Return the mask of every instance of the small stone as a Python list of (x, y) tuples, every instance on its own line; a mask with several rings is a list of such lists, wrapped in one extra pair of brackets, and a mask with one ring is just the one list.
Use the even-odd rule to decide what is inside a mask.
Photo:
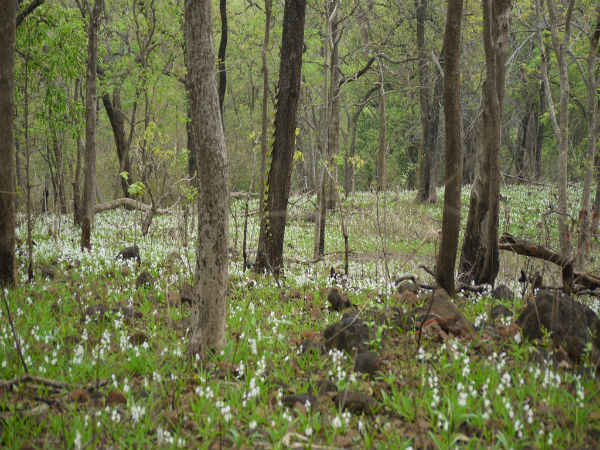
[(355, 390), (344, 390), (336, 395), (335, 400), (343, 409), (349, 411), (354, 414), (365, 414), (369, 415), (373, 413), (377, 401), (371, 395)]
[(330, 309), (337, 311), (342, 311), (352, 306), (352, 305), (347, 295), (343, 293), (341, 288), (337, 286), (327, 288), (327, 298), (330, 305)]
[(80, 389), (76, 389), (70, 393), (70, 397), (71, 401), (79, 403), (84, 403), (88, 402), (90, 398), (89, 394), (86, 390), (79, 388)]
[(514, 294), (513, 291), (503, 284), (501, 284), (492, 290), (491, 293), (492, 298), (494, 298), (500, 300), (510, 300), (514, 298)]
[(172, 307), (176, 306), (181, 303), (181, 295), (177, 292), (173, 290), (169, 290), (168, 294), (167, 295), (167, 302), (168, 306)]
[(107, 406), (114, 406), (120, 404), (126, 405), (127, 403), (126, 396), (125, 398), (124, 394), (118, 391), (114, 390), (112, 390), (108, 395), (106, 402)]
[(355, 363), (355, 367), (356, 371), (362, 373), (373, 374), (377, 372), (381, 366), (382, 362), (381, 358), (376, 353), (369, 351), (365, 352), (361, 352), (356, 355)]

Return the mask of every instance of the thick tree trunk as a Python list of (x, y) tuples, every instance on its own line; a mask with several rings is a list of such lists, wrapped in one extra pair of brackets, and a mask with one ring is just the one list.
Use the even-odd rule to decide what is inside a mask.
[(483, 90), (482, 107), (483, 111), (482, 144), (478, 152), (478, 169), (471, 193), (470, 206), (460, 264), (461, 282), (474, 280), (476, 284), (493, 283), (497, 275), (499, 267), (498, 252), (498, 239), (501, 133), (508, 36), (510, 25), (511, 0), (482, 0), (483, 16), (483, 39), (486, 58), (486, 78)]
[(96, 185), (96, 129), (97, 107), (97, 88), (98, 36), (100, 25), (100, 18), (104, 5), (104, 0), (95, 0), (89, 23), (88, 38), (88, 55), (86, 85), (86, 130), (84, 184), (82, 214), (81, 249), (91, 250), (91, 231), (93, 223)]
[(191, 327), (188, 350), (190, 356), (205, 359), (213, 352), (219, 351), (223, 347), (225, 339), (226, 295), (227, 284), (229, 227), (228, 223), (229, 189), (228, 163), (220, 112), (214, 63), (211, 5), (210, 0), (185, 0), (186, 61), (187, 69), (188, 105), (191, 114), (194, 144), (197, 151), (198, 169), (201, 181), (198, 198), (198, 240), (194, 297), (192, 306)]
[(15, 229), (16, 225), (15, 206), (16, 192), (15, 187), (14, 162), (14, 114), (15, 110), (14, 95), (14, 82), (16, 19), (16, 2), (10, 0), (3, 2), (3, 9), (0, 21), (0, 80), (0, 164), (3, 173), (0, 177), (0, 286), (16, 285), (17, 277), (15, 249)]
[[(417, 42), (419, 65), (419, 91), (421, 122), (421, 135), (418, 159), (419, 181), (416, 201), (420, 203), (433, 203), (437, 202), (436, 161), (436, 148), (443, 81), (443, 77), (440, 73), (436, 77), (434, 89), (429, 89), (430, 75), (427, 52), (425, 45), (425, 24), (427, 5), (427, 0), (415, 0), (417, 24)], [(440, 64), (443, 64), (443, 49), (440, 58)]]
[(253, 271), (260, 272), (269, 269), (277, 273), (282, 264), (284, 238), (293, 161), (295, 132), (297, 120), (297, 109), (300, 88), (306, 0), (286, 0), (284, 9), (278, 92), (278, 105), (275, 118), (275, 133), (272, 151), (267, 163), (269, 168), (263, 205), (264, 211), (263, 225), (260, 230), (256, 264)]
[(445, 143), (446, 152), (445, 161), (445, 191), (441, 242), (436, 267), (436, 283), (450, 295), (454, 295), (455, 289), (454, 273), (460, 223), (460, 196), (462, 184), (462, 166), (463, 162), (462, 145), (462, 111), (460, 101), (460, 63), (461, 41), (461, 25), (463, 5), (463, 0), (448, 0), (446, 25), (444, 41), (445, 57), (445, 69), (443, 99), (444, 103), (446, 142)]

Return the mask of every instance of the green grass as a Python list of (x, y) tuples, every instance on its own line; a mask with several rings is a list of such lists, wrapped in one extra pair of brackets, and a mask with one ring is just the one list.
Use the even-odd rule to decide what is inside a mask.
[[(53, 265), (56, 273), (54, 280), (42, 279), (38, 270), (33, 284), (25, 282), (25, 259), (20, 258), (21, 285), (5, 293), (30, 375), (61, 383), (60, 389), (38, 381), (0, 389), (0, 448), (20, 448), (28, 444), (38, 448), (342, 448), (540, 448), (595, 447), (600, 435), (600, 405), (598, 384), (586, 368), (562, 369), (538, 361), (537, 352), (553, 349), (548, 338), (537, 344), (489, 340), (424, 342), (416, 358), (415, 332), (381, 328), (372, 345), (384, 361), (377, 377), (354, 374), (351, 356), (335, 352), (324, 354), (298, 352), (301, 338), (339, 320), (341, 314), (327, 310), (324, 292), (330, 267), (342, 264), (343, 241), (340, 230), (340, 210), (327, 218), (326, 258), (312, 264), (313, 224), (301, 220), (312, 208), (310, 201), (301, 200), (290, 211), (285, 250), (286, 270), (280, 286), (269, 276), (254, 276), (242, 270), (241, 251), (244, 202), (231, 203), (231, 259), (228, 294), (227, 343), (222, 352), (202, 368), (186, 357), (187, 334), (177, 324), (189, 316), (188, 305), (167, 306), (167, 292), (193, 280), (195, 233), (190, 229), (188, 242), (183, 242), (182, 215), (156, 217), (148, 237), (139, 240), (143, 265), (125, 264), (113, 259), (121, 248), (134, 242), (134, 222), (139, 216), (117, 210), (97, 215), (90, 253), (79, 253), (79, 233), (65, 217), (37, 216), (34, 232), (36, 264)], [(399, 306), (386, 282), (386, 265), (391, 278), (412, 273), (430, 284), (431, 280), (418, 264), (433, 265), (441, 219), (440, 205), (415, 205), (413, 192), (395, 192), (380, 200), (378, 225), (374, 195), (361, 193), (344, 202), (343, 214), (350, 234), (350, 278), (346, 289), (352, 301), (362, 307), (378, 305)], [(500, 230), (541, 242), (541, 221), (552, 197), (551, 191), (507, 186), (502, 193), (509, 200), (501, 205)], [(343, 411), (329, 394), (320, 395), (316, 405), (285, 407), (282, 402), (287, 394), (317, 394), (318, 381), (329, 378), (340, 389), (353, 388), (376, 398), (375, 413), (361, 416)], [(4, 306), (0, 318), (0, 379), (4, 381), (24, 375)], [(500, 280), (519, 293), (516, 278), (526, 259), (502, 254)], [(486, 295), (456, 301), (471, 322), (489, 310), (492, 302)], [(86, 307), (103, 302), (110, 310), (102, 320), (85, 316)], [(156, 280), (150, 287), (135, 289), (135, 278), (141, 269), (149, 271)], [(252, 215), (248, 230), (249, 248), (254, 250), (258, 236), (257, 215)], [(547, 215), (548, 245), (557, 247), (555, 215)], [(113, 389), (123, 394), (127, 403), (107, 407), (106, 400)], [(74, 390), (84, 387), (91, 398), (79, 404), (71, 397)], [(524, 304), (520, 296), (504, 303), (516, 313)], [(148, 342), (137, 346), (129, 340), (142, 332)], [(463, 221), (467, 218), (468, 188), (463, 193)], [(123, 306), (139, 312), (141, 317), (124, 317)], [(167, 264), (173, 251), (182, 257)], [(80, 266), (66, 269), (77, 259)], [(18, 236), (26, 234), (22, 224)]]

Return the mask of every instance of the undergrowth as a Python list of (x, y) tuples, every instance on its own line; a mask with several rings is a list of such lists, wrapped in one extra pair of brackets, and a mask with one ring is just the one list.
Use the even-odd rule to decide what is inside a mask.
[[(34, 231), (35, 281), (26, 283), (26, 256), (20, 255), (20, 286), (4, 291), (23, 357), (21, 361), (4, 304), (0, 316), (0, 446), (4, 448), (342, 448), (558, 448), (596, 446), (600, 437), (600, 404), (594, 372), (585, 365), (558, 366), (545, 356), (554, 350), (548, 337), (537, 343), (490, 339), (481, 335), (469, 341), (452, 339), (444, 343), (423, 340), (417, 353), (416, 331), (379, 326), (370, 345), (383, 361), (376, 375), (355, 373), (353, 356), (337, 351), (302, 351), (302, 339), (318, 337), (327, 325), (338, 321), (343, 314), (327, 309), (326, 291), (330, 267), (342, 264), (343, 252), (339, 210), (328, 217), (325, 259), (311, 263), (313, 224), (303, 219), (312, 212), (311, 199), (299, 200), (291, 210), (285, 245), (286, 273), (277, 281), (269, 276), (255, 276), (243, 270), (241, 254), (244, 201), (232, 203), (227, 325), (227, 345), (204, 366), (189, 360), (186, 353), (189, 304), (167, 300), (186, 283), (193, 283), (195, 231), (183, 232), (181, 214), (155, 217), (150, 234), (136, 242), (141, 250), (141, 265), (114, 259), (121, 248), (134, 244), (134, 223), (140, 216), (117, 210), (96, 215), (90, 254), (79, 252), (79, 232), (66, 217), (37, 216)], [(413, 308), (398, 302), (391, 280), (409, 273), (431, 283), (419, 265), (433, 266), (441, 218), (440, 205), (414, 205), (414, 191), (385, 195), (384, 249), (376, 229), (373, 194), (360, 193), (345, 202), (343, 211), (350, 234), (350, 274), (344, 289), (357, 307), (395, 306), (407, 313)], [(557, 242), (555, 216), (547, 214), (550, 191), (511, 186), (504, 188), (500, 230), (541, 242), (542, 233), (550, 246)], [(502, 303), (516, 315), (524, 305), (517, 272), (527, 262), (511, 255), (502, 255), (500, 281), (515, 290), (515, 297)], [(332, 393), (319, 391), (325, 380), (337, 391), (356, 390), (375, 398), (374, 408), (358, 415), (343, 408)], [(484, 294), (456, 300), (467, 319), (474, 321), (499, 302)], [(256, 215), (250, 217), (248, 236), (251, 248), (255, 248), (259, 230)], [(153, 278), (151, 284), (136, 287), (136, 276), (145, 269)], [(31, 381), (7, 386), (7, 381), (24, 376), (26, 367)], [(20, 224), (19, 238), (25, 238), (25, 224)], [(531, 261), (549, 273), (551, 268)], [(466, 188), (462, 203), (469, 202)], [(598, 312), (598, 300), (590, 304)], [(292, 395), (305, 395), (295, 402)]]

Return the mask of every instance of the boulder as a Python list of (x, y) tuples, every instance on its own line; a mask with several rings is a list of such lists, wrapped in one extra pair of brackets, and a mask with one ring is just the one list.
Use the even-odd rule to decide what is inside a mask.
[(358, 313), (350, 313), (344, 315), (342, 319), (338, 322), (328, 326), (324, 331), (324, 340), (326, 349), (330, 349), (335, 348), (339, 350), (343, 350), (351, 354), (357, 351), (359, 352), (368, 350), (368, 343), (372, 337), (370, 332), (369, 327), (359, 316)]
[(584, 351), (588, 343), (593, 343), (593, 359), (597, 361), (597, 356), (600, 349), (600, 320), (592, 309), (564, 294), (541, 289), (536, 296), (534, 301), (529, 303), (517, 320), (517, 324), (522, 328), (524, 337), (531, 339), (541, 338), (544, 334), (543, 328), (549, 331), (555, 345), (563, 347), (571, 358), (579, 362), (584, 355)]
[[(430, 319), (435, 319), (444, 332), (459, 337), (471, 337), (474, 333), (474, 329), (471, 324), (458, 309), (457, 306), (448, 299), (448, 294), (442, 289), (436, 289), (433, 294), (426, 297), (426, 301), (423, 307), (417, 308), (409, 314), (415, 326)], [(429, 310), (429, 315), (426, 314)]]
[(493, 289), (491, 292), (491, 297), (495, 299), (502, 300), (509, 300), (514, 298), (514, 294), (513, 291), (503, 284), (501, 284)]

